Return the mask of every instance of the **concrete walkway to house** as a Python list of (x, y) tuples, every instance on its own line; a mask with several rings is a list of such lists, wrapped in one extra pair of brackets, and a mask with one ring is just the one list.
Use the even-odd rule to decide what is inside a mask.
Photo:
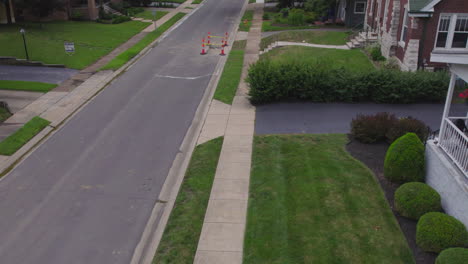
[(324, 27), (320, 27), (322, 28), (301, 29), (284, 30), (278, 31), (272, 31), (262, 32), (262, 38), (265, 38), (274, 35), (284, 32), (297, 31), (331, 31), (342, 32), (346, 32), (350, 30), (351, 29), (343, 27), (341, 28), (335, 28), (329, 27), (331, 28)]
[(321, 48), (334, 49), (349, 50), (350, 48), (346, 45), (328, 45), (316, 44), (300, 42), (299, 42), (278, 41), (271, 44), (264, 50), (259, 53), (263, 54), (270, 51), (275, 48), (283, 47), (288, 46), (301, 46), (308, 47)]
[[(263, 4), (254, 4), (254, 16), (251, 29), (248, 34), (241, 82), (231, 107), (214, 100), (199, 141), (201, 143), (212, 137), (219, 136), (225, 126), (224, 140), (202, 229), (194, 263), (199, 264), (238, 264), (242, 263), (244, 234), (246, 225), (247, 208), (248, 200), (252, 147), (255, 119), (255, 109), (249, 102), (247, 97), (248, 87), (244, 80), (247, 75), (247, 71), (250, 64), (258, 60), (259, 48), (261, 37), (261, 27), (263, 11)], [(218, 132), (215, 127), (220, 127)], [(212, 135), (208, 133), (211, 129)]]

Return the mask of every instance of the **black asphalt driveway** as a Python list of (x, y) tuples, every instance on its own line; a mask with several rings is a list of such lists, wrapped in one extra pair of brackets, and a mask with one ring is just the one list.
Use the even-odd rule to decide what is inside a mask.
[(221, 34), (232, 29), (243, 5), (244, 0), (205, 0), (204, 5), (166, 38), (107, 88), (24, 161), (0, 181), (0, 262), (10, 264), (102, 264), (129, 263), (147, 222), (175, 156), (188, 129), (219, 58), (218, 51), (203, 56), (199, 55), (201, 38), (208, 33)]
[[(262, 105), (256, 108), (256, 118), (255, 133), (260, 134), (319, 133), (349, 133), (351, 120), (359, 114), (374, 114), (380, 112), (389, 112), (394, 114), (398, 117), (404, 117), (411, 116), (423, 121), (434, 130), (439, 129), (441, 121), (444, 105), (442, 104), (408, 104), (404, 105), (384, 104), (356, 104), (334, 103), (280, 103), (276, 104)], [(467, 105), (453, 105), (451, 113), (454, 116), (466, 116), (468, 109)]]
[(78, 73), (80, 71), (66, 68), (43, 67), (35, 66), (20, 66), (0, 65), (0, 80), (11, 80), (28, 81), (32, 81), (58, 84), (68, 79), (73, 75)]

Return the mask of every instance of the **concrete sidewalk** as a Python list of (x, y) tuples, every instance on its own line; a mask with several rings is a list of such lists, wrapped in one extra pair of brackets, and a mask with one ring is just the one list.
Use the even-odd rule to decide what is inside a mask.
[[(204, 128), (200, 136), (199, 143), (206, 141), (211, 137), (220, 136), (224, 127), (224, 140), (202, 229), (194, 263), (201, 264), (215, 264), (219, 263), (230, 264), (242, 264), (244, 234), (246, 223), (249, 188), (252, 146), (255, 122), (255, 109), (248, 100), (248, 88), (245, 79), (249, 65), (257, 60), (259, 56), (259, 45), (261, 38), (261, 27), (264, 4), (254, 4), (254, 16), (251, 29), (247, 37), (247, 43), (241, 80), (238, 90), (231, 107), (216, 101), (212, 103)], [(212, 131), (211, 135), (205, 131)]]

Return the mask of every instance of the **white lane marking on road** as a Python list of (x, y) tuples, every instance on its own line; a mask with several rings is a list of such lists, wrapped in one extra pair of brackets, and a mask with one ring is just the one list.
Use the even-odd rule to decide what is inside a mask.
[(160, 75), (156, 74), (153, 76), (161, 78), (179, 79), (193, 80), (202, 78), (211, 76), (212, 74), (203, 75), (199, 76), (189, 77), (176, 76), (164, 75)]

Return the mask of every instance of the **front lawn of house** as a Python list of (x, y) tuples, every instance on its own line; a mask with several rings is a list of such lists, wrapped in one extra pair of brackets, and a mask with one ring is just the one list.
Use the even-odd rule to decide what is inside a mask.
[[(149, 25), (149, 23), (135, 21), (131, 21), (119, 24), (103, 24), (92, 22), (60, 21), (62, 22), (49, 22), (40, 24), (36, 23), (5, 25), (0, 25), (0, 56), (9, 56), (26, 59), (22, 37), (19, 32), (22, 27), (26, 30), (26, 38), (30, 59), (36, 61), (40, 61), (49, 64), (63, 64), (70, 68), (82, 69), (96, 61), (101, 57), (109, 53), (118, 46), (126, 41)], [(64, 50), (64, 41), (71, 41), (75, 43), (76, 54), (70, 55), (66, 54)]]
[(279, 63), (293, 60), (314, 63), (321, 61), (327, 65), (331, 65), (335, 68), (338, 68), (342, 67), (355, 72), (366, 72), (376, 69), (369, 60), (367, 56), (358, 49), (348, 50), (330, 49), (309, 47), (293, 46), (288, 46), (286, 47), (276, 48), (262, 55), (260, 59), (268, 59)]
[(45, 93), (58, 86), (56, 84), (37, 82), (23, 81), (9, 80), (0, 80), (0, 90), (11, 90), (24, 91), (41, 92)]
[(256, 136), (254, 140), (247, 224), (245, 235), (243, 264), (277, 263), (414, 263), (412, 254), (376, 180), (369, 169), (349, 155), (344, 148), (347, 142), (346, 135), (335, 134), (331, 135), (294, 135)]
[(166, 11), (156, 11), (156, 17), (153, 16), (153, 11), (147, 9), (142, 12), (138, 13), (134, 15), (135, 17), (142, 18), (148, 20), (154, 20), (152, 19), (158, 20), (170, 12)]
[(260, 46), (262, 51), (269, 46), (268, 45), (277, 41), (303, 42), (308, 43), (330, 45), (345, 45), (347, 41), (347, 37), (349, 36), (349, 32), (329, 31), (286, 31), (264, 38), (262, 38)]

